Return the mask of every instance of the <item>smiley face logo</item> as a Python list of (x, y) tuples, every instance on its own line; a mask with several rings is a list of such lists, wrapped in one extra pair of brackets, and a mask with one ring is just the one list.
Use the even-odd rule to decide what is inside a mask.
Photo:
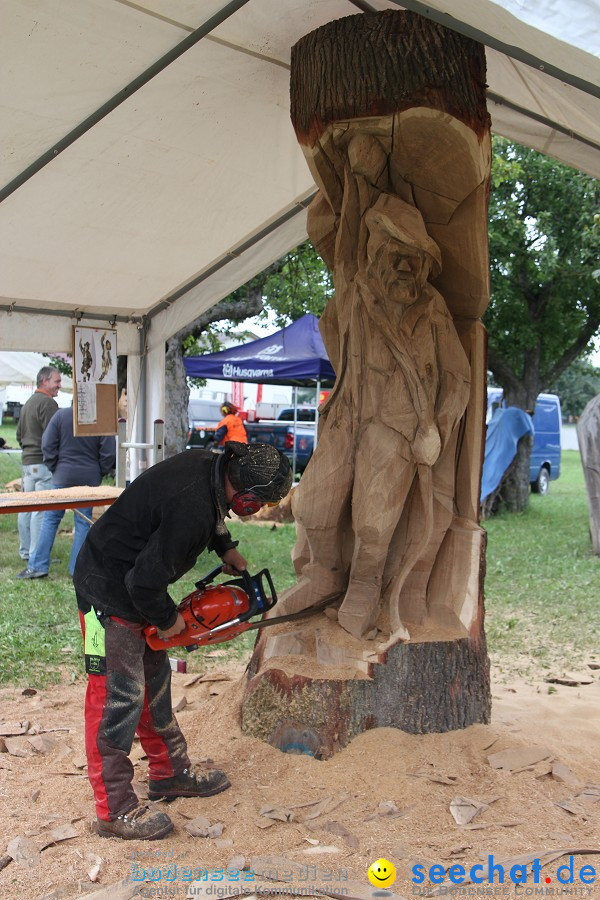
[(392, 885), (396, 878), (396, 870), (393, 864), (386, 859), (380, 858), (371, 864), (367, 872), (369, 880), (374, 887), (386, 888)]

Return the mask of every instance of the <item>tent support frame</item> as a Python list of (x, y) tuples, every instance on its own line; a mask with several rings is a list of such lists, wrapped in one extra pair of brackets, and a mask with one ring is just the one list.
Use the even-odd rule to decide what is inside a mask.
[(231, 0), (201, 26), (190, 34), (91, 114), (0, 190), (0, 203), (18, 189), (43, 168), (55, 159), (61, 153), (165, 69), (248, 2), (250, 0)]

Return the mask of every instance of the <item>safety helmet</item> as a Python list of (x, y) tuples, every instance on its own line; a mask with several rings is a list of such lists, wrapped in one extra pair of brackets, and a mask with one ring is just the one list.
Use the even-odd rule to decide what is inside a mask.
[(292, 473), (289, 461), (285, 455), (271, 445), (260, 443), (244, 444), (240, 442), (229, 441), (224, 444), (224, 452), (226, 459), (226, 471), (231, 484), (240, 495), (253, 495), (258, 503), (277, 503), (289, 493), (292, 483)]

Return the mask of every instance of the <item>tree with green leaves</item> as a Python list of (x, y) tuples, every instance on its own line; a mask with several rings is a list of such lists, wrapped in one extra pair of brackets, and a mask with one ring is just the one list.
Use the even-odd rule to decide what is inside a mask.
[(563, 420), (575, 421), (580, 416), (588, 402), (600, 394), (600, 369), (585, 359), (579, 359), (570, 365), (549, 388), (550, 392), (555, 393), (560, 397)]
[(221, 333), (230, 334), (232, 329), (249, 317), (258, 316), (263, 318), (274, 317), (276, 327), (281, 328), (308, 312), (320, 315), (333, 290), (331, 274), (310, 243), (306, 241), (210, 309), (203, 313), (167, 341), (165, 394), (166, 398), (165, 451), (167, 457), (185, 449), (187, 439), (189, 390), (183, 361), (184, 357), (221, 349), (216, 337), (217, 328)]
[[(540, 154), (500, 138), (494, 138), (489, 218), (491, 303), (484, 317), (489, 339), (488, 366), (496, 383), (503, 388), (507, 404), (532, 411), (538, 394), (550, 388), (570, 365), (588, 350), (600, 327), (600, 272), (598, 260), (600, 248), (599, 184), (596, 180)], [(523, 509), (528, 503), (528, 465), (530, 446), (524, 441), (520, 450), (519, 476), (507, 504), (510, 509)]]

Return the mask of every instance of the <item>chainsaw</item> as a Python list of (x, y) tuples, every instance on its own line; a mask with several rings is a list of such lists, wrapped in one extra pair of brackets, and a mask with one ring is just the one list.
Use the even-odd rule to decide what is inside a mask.
[[(265, 614), (277, 604), (277, 595), (268, 569), (264, 569), (252, 577), (247, 571), (242, 572), (240, 578), (215, 585), (211, 584), (222, 571), (221, 565), (198, 581), (195, 590), (181, 601), (178, 610), (186, 622), (185, 630), (167, 639), (160, 638), (157, 627), (151, 624), (144, 629), (146, 641), (152, 649), (161, 650), (179, 646), (191, 651), (203, 646), (229, 641), (246, 631), (265, 627), (298, 618), (308, 617), (321, 611), (339, 596), (333, 595), (308, 608), (295, 613), (255, 622), (250, 621), (253, 617)], [(270, 594), (264, 589), (266, 580)]]

